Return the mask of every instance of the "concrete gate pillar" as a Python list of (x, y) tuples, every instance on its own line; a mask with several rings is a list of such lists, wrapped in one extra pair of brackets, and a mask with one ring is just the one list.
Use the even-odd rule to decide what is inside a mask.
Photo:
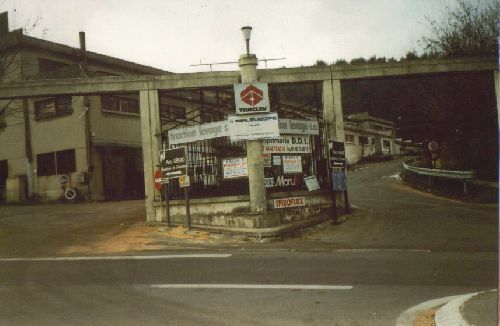
[(142, 148), (144, 169), (145, 187), (145, 192), (146, 218), (147, 222), (162, 222), (162, 215), (157, 216), (153, 205), (156, 197), (160, 198), (160, 192), (154, 188), (154, 172), (159, 162), (159, 153), (160, 147), (159, 142), (160, 128), (159, 99), (157, 90), (145, 90), (140, 92), (140, 109), (142, 136)]
[[(260, 140), (246, 140), (247, 155), (249, 186), (250, 208), (251, 212), (267, 212), (267, 206), (264, 171), (264, 162), (262, 154), (262, 144)], [(240, 56), (239, 61), (239, 65), (241, 73), (241, 78), (243, 83), (249, 83), (257, 81), (257, 57), (253, 54), (245, 54)]]
[(344, 141), (344, 133), (343, 112), (341, 96), (341, 85), (340, 80), (336, 79), (331, 80), (324, 80), (323, 83), (322, 94), (324, 118), (327, 125), (327, 135), (329, 139), (333, 139), (339, 141)]

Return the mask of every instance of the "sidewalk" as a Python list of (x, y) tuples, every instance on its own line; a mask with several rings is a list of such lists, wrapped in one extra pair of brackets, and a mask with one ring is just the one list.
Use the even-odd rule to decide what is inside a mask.
[(469, 325), (484, 326), (494, 326), (498, 325), (497, 315), (499, 306), (498, 305), (498, 291), (491, 292), (481, 293), (471, 298), (470, 300), (466, 301), (462, 307), (461, 312), (463, 318)]

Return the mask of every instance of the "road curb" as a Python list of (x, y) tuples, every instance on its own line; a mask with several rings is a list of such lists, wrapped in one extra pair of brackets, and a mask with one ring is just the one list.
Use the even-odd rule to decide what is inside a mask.
[(461, 294), (456, 296), (450, 296), (431, 300), (423, 302), (410, 308), (406, 310), (398, 317), (396, 322), (396, 326), (412, 326), (414, 321), (417, 316), (427, 310), (440, 306), (449, 302), (453, 300), (461, 297)]
[(484, 293), (490, 292), (495, 290), (490, 290), (488, 291), (478, 292), (462, 295), (457, 298), (450, 301), (437, 311), (435, 316), (435, 320), (436, 326), (471, 326), (465, 319), (462, 314), (462, 308), (469, 300), (478, 295)]

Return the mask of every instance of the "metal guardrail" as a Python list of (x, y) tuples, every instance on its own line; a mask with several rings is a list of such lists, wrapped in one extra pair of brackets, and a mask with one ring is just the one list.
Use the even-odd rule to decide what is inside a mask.
[(436, 177), (448, 178), (453, 179), (462, 179), (460, 180), (469, 179), (473, 179), (476, 175), (476, 171), (454, 171), (438, 169), (423, 168), (409, 165), (419, 160), (415, 159), (409, 159), (411, 160), (404, 161), (403, 164), (404, 169), (418, 174)]

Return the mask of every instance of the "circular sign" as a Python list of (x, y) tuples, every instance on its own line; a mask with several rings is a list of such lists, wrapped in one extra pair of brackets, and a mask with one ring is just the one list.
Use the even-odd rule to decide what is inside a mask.
[(161, 190), (162, 186), (162, 175), (161, 170), (156, 170), (154, 174), (154, 185), (157, 190)]
[(438, 151), (439, 149), (439, 145), (436, 141), (432, 141), (428, 143), (428, 147), (429, 151), (434, 152)]
[(64, 190), (64, 196), (67, 200), (71, 200), (75, 199), (77, 194), (76, 190), (71, 188), (68, 188)]
[(62, 175), (60, 178), (60, 183), (64, 185), (65, 184), (68, 182), (68, 177), (66, 175)]

